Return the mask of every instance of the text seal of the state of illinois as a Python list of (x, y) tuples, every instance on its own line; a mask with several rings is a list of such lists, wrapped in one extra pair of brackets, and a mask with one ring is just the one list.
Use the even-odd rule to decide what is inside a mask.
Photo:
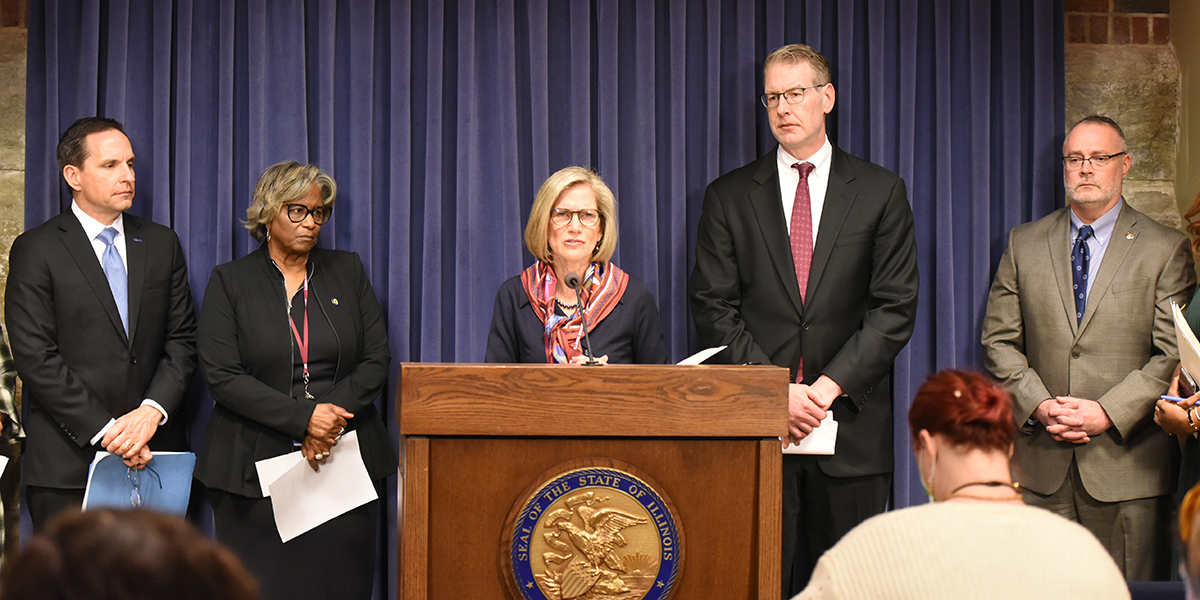
[(563, 471), (537, 488), (522, 505), (512, 525), (510, 555), (513, 580), (525, 600), (664, 600), (669, 596), (678, 574), (682, 556), (682, 540), (670, 502), (642, 478), (616, 468), (592, 467)]

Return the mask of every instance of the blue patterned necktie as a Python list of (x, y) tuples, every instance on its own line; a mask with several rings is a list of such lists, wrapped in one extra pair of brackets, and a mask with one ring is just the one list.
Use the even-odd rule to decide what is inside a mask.
[(107, 278), (125, 330), (128, 336), (129, 329), (128, 308), (128, 289), (127, 274), (121, 258), (114, 244), (115, 239), (118, 233), (115, 228), (109, 227), (102, 230), (96, 237), (106, 245), (105, 249), (102, 255), (102, 266)]
[(1073, 291), (1077, 316), (1077, 324), (1081, 323), (1086, 305), (1087, 286), (1089, 266), (1090, 252), (1086, 241), (1093, 236), (1093, 228), (1088, 225), (1081, 227), (1073, 247), (1071, 256), (1073, 280)]

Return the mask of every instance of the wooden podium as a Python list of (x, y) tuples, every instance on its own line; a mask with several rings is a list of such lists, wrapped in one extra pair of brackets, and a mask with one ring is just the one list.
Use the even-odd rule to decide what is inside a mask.
[(609, 459), (635, 467), (656, 483), (671, 501), (682, 535), (682, 560), (670, 595), (672, 599), (713, 598), (777, 599), (780, 593), (781, 455), (778, 437), (786, 431), (788, 370), (771, 366), (675, 366), (615, 365), (600, 367), (404, 363), (395, 405), (402, 438), (401, 497), (399, 521), (398, 600), (514, 600), (505, 572), (509, 552), (503, 540), (514, 509), (545, 474), (572, 460)]

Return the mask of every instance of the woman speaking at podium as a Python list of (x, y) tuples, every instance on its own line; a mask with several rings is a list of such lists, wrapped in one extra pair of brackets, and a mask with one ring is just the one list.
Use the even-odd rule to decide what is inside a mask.
[(610, 260), (616, 248), (618, 230), (615, 201), (612, 191), (595, 172), (581, 167), (567, 167), (551, 175), (538, 190), (525, 231), (525, 242), (536, 262), (501, 285), (497, 294), (484, 362), (519, 363), (581, 364), (589, 361), (589, 349), (597, 362), (661, 364), (669, 361), (655, 301), (644, 283), (621, 270)]

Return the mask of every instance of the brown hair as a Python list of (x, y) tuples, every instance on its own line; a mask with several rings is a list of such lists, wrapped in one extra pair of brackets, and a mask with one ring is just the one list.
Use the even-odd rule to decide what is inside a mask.
[(1013, 445), (1015, 434), (1011, 396), (981, 374), (966, 371), (944, 370), (930, 376), (917, 392), (908, 416), (914, 444), (920, 430), (926, 430), (931, 434), (940, 434), (949, 440), (952, 445), (965, 448), (1007, 452)]
[(259, 592), (256, 582), (231, 551), (208, 539), (182, 519), (148, 510), (119, 511), (103, 509), (66, 513), (55, 519), (46, 531), (33, 537), (16, 555), (9, 558), (0, 572), (0, 600), (257, 600)]
[(1181, 544), (1180, 555), (1180, 562), (1184, 568), (1193, 590), (1200, 590), (1200, 569), (1197, 568), (1200, 558), (1197, 554), (1200, 548), (1194, 550), (1193, 547), (1200, 546), (1200, 540), (1192, 539), (1193, 529), (1196, 523), (1197, 512), (1200, 512), (1200, 484), (1197, 484), (1186, 493), (1179, 507), (1178, 522), (1179, 529), (1178, 533)]
[(767, 69), (776, 64), (792, 66), (802, 62), (808, 63), (813, 72), (813, 80), (812, 85), (821, 85), (831, 83), (830, 65), (827, 58), (810, 46), (803, 44), (788, 44), (773, 51), (764, 61), (763, 72), (765, 78)]
[(1200, 214), (1200, 194), (1198, 194), (1192, 205), (1185, 214), (1184, 218), (1188, 223), (1186, 228), (1192, 239), (1191, 241), (1193, 253), (1200, 253), (1200, 219), (1196, 219)]
[(80, 118), (70, 125), (60, 137), (56, 150), (56, 157), (60, 173), (66, 166), (70, 165), (81, 168), (87, 157), (88, 150), (86, 142), (86, 138), (92, 134), (112, 130), (124, 133), (122, 124), (114, 119), (96, 116)]

